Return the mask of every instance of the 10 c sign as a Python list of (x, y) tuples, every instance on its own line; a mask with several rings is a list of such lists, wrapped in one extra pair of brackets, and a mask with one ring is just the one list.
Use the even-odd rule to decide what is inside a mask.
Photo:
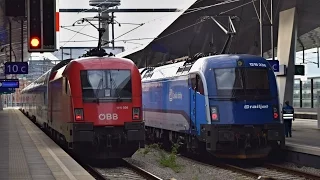
[(5, 65), (5, 74), (28, 74), (28, 63), (26, 62), (6, 62)]

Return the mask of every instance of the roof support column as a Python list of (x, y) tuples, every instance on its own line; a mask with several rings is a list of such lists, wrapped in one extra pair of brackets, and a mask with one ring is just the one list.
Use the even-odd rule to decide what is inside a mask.
[(293, 105), (293, 91), (295, 63), (296, 48), (297, 34), (297, 11), (296, 7), (294, 7), (280, 12), (279, 17), (278, 45), (277, 54), (278, 59), (280, 64), (285, 65), (287, 69), (286, 72), (286, 76), (277, 76), (277, 80), (279, 96), (281, 107), (287, 99)]
[(4, 96), (0, 95), (0, 111), (3, 111), (3, 97)]

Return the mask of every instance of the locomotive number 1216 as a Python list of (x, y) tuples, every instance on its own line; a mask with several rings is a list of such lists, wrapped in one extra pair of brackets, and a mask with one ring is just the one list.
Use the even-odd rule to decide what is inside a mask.
[(99, 114), (99, 120), (103, 121), (106, 120), (108, 121), (113, 120), (118, 120), (118, 114), (116, 113), (101, 113), (103, 114)]

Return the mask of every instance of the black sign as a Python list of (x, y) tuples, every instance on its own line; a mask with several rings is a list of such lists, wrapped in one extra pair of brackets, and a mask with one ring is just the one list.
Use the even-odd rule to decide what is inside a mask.
[(15, 88), (5, 88), (1, 87), (0, 90), (0, 94), (10, 94), (15, 92)]
[(5, 65), (5, 74), (28, 74), (28, 63), (26, 62), (6, 62)]
[(300, 75), (304, 76), (305, 74), (305, 66), (303, 65), (295, 65), (295, 75)]

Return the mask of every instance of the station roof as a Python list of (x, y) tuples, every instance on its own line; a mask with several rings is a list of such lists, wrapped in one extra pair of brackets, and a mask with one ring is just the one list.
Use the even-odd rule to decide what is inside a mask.
[[(166, 29), (160, 34), (150, 43), (146, 45), (129, 52), (124, 52), (118, 56), (132, 59), (140, 68), (146, 65), (151, 65), (188, 55), (193, 55), (198, 52), (220, 52), (228, 36), (210, 19), (203, 21), (203, 17), (208, 16), (214, 16), (222, 24), (226, 26), (227, 19), (222, 16), (229, 16), (236, 17), (233, 22), (237, 32), (232, 41), (229, 51), (231, 53), (237, 53), (260, 54), (260, 28), (258, 16), (259, 14), (259, 0), (231, 0), (227, 1), (219, 0), (195, 0), (194, 4), (180, 16)], [(320, 40), (319, 36), (320, 28), (320, 22), (318, 9), (320, 8), (320, 1), (316, 0), (273, 0), (274, 20), (274, 46), (277, 46), (279, 16), (279, 12), (293, 7), (297, 7), (298, 23), (298, 35), (297, 52), (303, 49), (309, 49), (320, 45)], [(264, 48), (264, 58), (272, 57), (271, 50), (270, 26), (264, 26), (263, 30)], [(265, 9), (270, 13), (269, 4), (271, 0), (263, 0)], [(264, 23), (269, 23), (268, 15), (264, 11), (265, 15)]]
[[(4, 13), (5, 13), (5, 1), (0, 1), (0, 67), (2, 67), (4, 63), (10, 60), (10, 33), (11, 35), (12, 49), (12, 61), (15, 62), (15, 61), (20, 62), (22, 58), (21, 49), (21, 18), (16, 18), (6, 17)], [(26, 43), (27, 35), (27, 19), (23, 17), (23, 36), (24, 52), (23, 56), (25, 61), (29, 58), (29, 54), (27, 50), (27, 41)], [(11, 23), (11, 33), (10, 32), (10, 21)]]
[[(154, 64), (190, 54), (194, 54), (197, 52), (220, 51), (227, 37), (223, 32), (213, 21), (207, 20), (202, 22), (198, 21), (205, 16), (226, 15), (230, 15), (238, 17), (234, 22), (237, 33), (230, 47), (230, 53), (240, 53), (259, 54), (259, 24), (256, 12), (252, 2), (254, 1), (257, 9), (259, 12), (259, 0), (196, 0), (195, 3), (179, 17), (153, 41), (146, 45), (129, 52), (125, 52), (121, 55), (134, 60), (139, 67), (144, 67), (147, 58), (147, 64)], [(316, 0), (273, 0), (274, 8), (275, 47), (277, 44), (278, 22), (279, 12), (288, 8), (296, 6), (298, 13), (298, 36), (297, 51), (302, 50), (302, 46), (306, 49), (312, 48), (320, 45), (320, 22), (318, 10), (320, 6), (320, 1)], [(10, 59), (9, 43), (11, 33), (12, 47), (12, 61), (21, 61), (21, 21), (16, 18), (9, 18), (4, 15), (5, 9), (4, 1), (0, 1), (0, 75), (1, 73), (3, 64)], [(270, 38), (270, 28), (264, 27), (264, 47), (265, 57), (271, 57), (270, 51), (271, 47)], [(23, 49), (24, 51), (23, 56), (26, 61), (30, 55), (27, 51), (27, 22), (25, 17), (23, 27)], [(222, 18), (217, 18), (222, 24), (226, 24)], [(12, 32), (9, 31), (9, 22), (11, 22)], [(266, 2), (270, 3), (270, 0), (263, 0), (267, 6)], [(214, 5), (219, 3), (226, 3), (222, 5)], [(194, 11), (198, 8), (202, 10)], [(210, 7), (204, 9), (202, 7)]]

